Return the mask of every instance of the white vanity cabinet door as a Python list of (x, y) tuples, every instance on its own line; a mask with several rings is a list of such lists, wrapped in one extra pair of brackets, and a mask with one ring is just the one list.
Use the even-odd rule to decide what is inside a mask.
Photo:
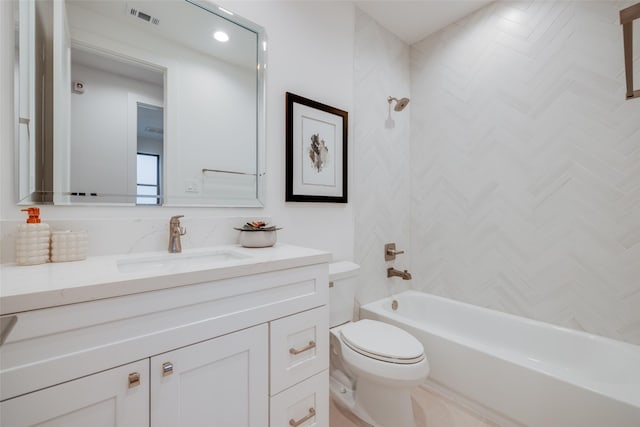
[(287, 388), (329, 367), (329, 317), (327, 305), (270, 322), (271, 382), (270, 394), (274, 395)]
[(259, 427), (268, 425), (268, 326), (264, 324), (155, 356), (151, 358), (151, 427), (192, 427), (196, 426)]
[[(5, 427), (41, 426), (46, 427), (137, 427), (149, 425), (149, 359), (132, 363), (4, 401), (0, 405), (0, 426)], [(135, 381), (137, 374), (138, 382)]]
[(308, 379), (276, 395), (271, 398), (271, 403), (270, 426), (273, 427), (329, 427), (329, 377), (328, 370), (324, 370)]

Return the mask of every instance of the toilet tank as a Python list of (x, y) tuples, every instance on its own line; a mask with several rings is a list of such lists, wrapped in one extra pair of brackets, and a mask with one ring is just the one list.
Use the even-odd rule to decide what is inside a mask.
[(360, 267), (359, 265), (352, 262), (344, 261), (329, 264), (330, 296), (330, 327), (332, 327), (352, 321), (353, 317), (356, 290), (357, 286), (357, 279)]

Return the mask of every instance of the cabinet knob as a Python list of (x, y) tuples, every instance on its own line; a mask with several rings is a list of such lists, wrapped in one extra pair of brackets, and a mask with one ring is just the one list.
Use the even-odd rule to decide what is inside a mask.
[(162, 364), (162, 376), (168, 376), (172, 374), (173, 374), (173, 366), (172, 362), (166, 362)]
[(140, 385), (140, 373), (136, 372), (133, 372), (128, 375), (128, 388), (133, 388)]
[(312, 407), (308, 409), (308, 414), (302, 418), (296, 421), (293, 418), (289, 420), (289, 425), (293, 427), (297, 427), (304, 423), (316, 415), (316, 410)]
[(289, 353), (293, 355), (297, 355), (301, 353), (312, 349), (316, 347), (316, 345), (315, 341), (311, 340), (305, 347), (299, 349), (293, 348), (293, 347), (289, 349)]

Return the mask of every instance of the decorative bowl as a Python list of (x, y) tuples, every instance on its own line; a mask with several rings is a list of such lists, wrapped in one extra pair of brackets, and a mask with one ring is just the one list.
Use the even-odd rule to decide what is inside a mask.
[(282, 229), (275, 226), (269, 226), (262, 222), (257, 222), (255, 223), (247, 223), (241, 228), (233, 227), (235, 229), (240, 231), (239, 244), (244, 247), (253, 248), (271, 247), (276, 243), (277, 239), (276, 230)]
[(257, 248), (270, 247), (274, 245), (277, 241), (277, 237), (276, 230), (264, 231), (259, 230), (255, 231), (241, 230), (239, 238), (239, 242), (241, 246), (251, 248)]

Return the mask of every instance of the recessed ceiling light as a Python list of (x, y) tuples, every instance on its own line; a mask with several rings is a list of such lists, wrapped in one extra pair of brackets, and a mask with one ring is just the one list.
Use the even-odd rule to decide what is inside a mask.
[(228, 34), (222, 31), (216, 31), (213, 35), (214, 38), (218, 41), (222, 42), (226, 42), (230, 39), (229, 38)]

